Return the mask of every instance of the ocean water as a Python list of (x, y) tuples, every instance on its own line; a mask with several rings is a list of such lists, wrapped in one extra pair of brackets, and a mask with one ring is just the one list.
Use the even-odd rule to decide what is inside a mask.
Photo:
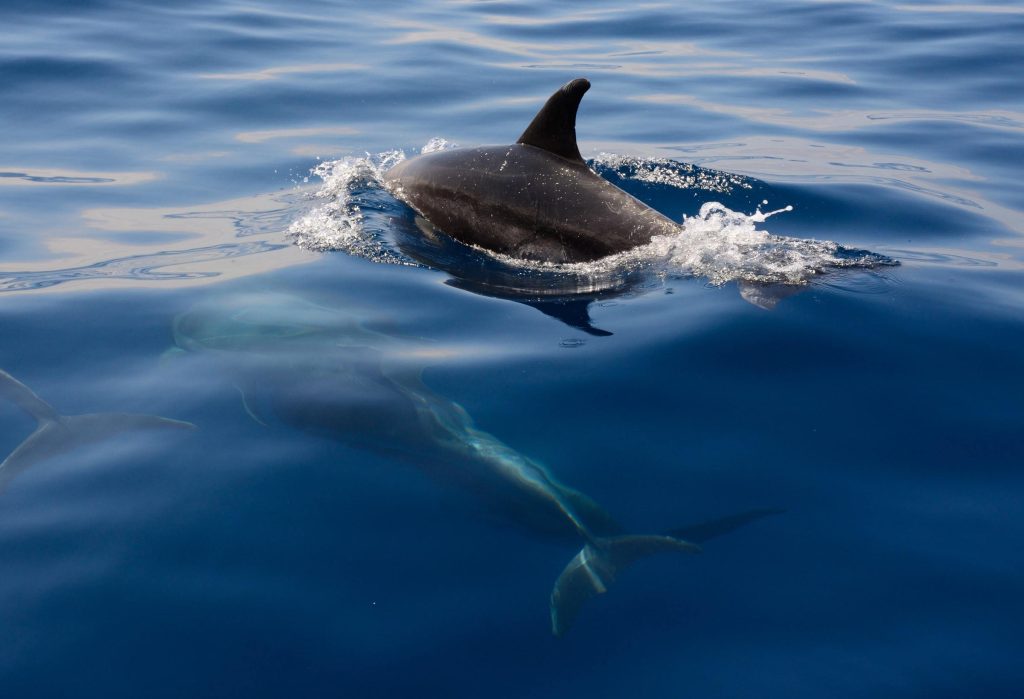
[[(9, 461), (0, 479), (0, 696), (693, 697), (1019, 697), (1024, 683), (1024, 88), (1024, 8), (1019, 3), (781, 2), (656, 3), (426, 2), (5, 2), (0, 14), (0, 370), (0, 460), (18, 449), (48, 413), (150, 414), (194, 424), (125, 429), (124, 415), (79, 421), (36, 438), (51, 450)], [(581, 152), (597, 172), (680, 223), (680, 233), (616, 258), (570, 267), (529, 266), (458, 244), (433, 230), (380, 184), (383, 170), (424, 150), (514, 141), (551, 91), (581, 75), (593, 82), (576, 122)], [(652, 555), (622, 571), (607, 593), (587, 601), (569, 632), (554, 636), (548, 606), (554, 583), (583, 540), (557, 535), (534, 503), (514, 498), (454, 457), (467, 449), (538, 468), (601, 505), (631, 534), (686, 533), (704, 552)]]

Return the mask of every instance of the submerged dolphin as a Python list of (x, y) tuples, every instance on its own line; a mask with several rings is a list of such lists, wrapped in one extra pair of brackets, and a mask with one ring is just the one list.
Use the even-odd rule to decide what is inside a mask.
[(44, 460), (108, 438), (124, 432), (140, 429), (192, 429), (194, 424), (153, 415), (122, 413), (99, 413), (76, 415), (61, 415), (26, 386), (5, 371), (0, 369), (0, 395), (14, 403), (38, 421), (38, 428), (16, 448), (0, 465), (0, 492), (4, 489), (10, 480), (34, 464)]
[(469, 489), (490, 505), (530, 529), (574, 541), (581, 548), (558, 577), (550, 598), (551, 625), (556, 636), (566, 632), (586, 599), (606, 591), (618, 572), (640, 558), (659, 552), (697, 553), (699, 546), (682, 538), (692, 532), (696, 540), (705, 540), (768, 513), (756, 511), (692, 528), (675, 530), (669, 535), (629, 535), (590, 497), (558, 481), (548, 469), (479, 428), (461, 406), (432, 392), (420, 379), (422, 365), (427, 357), (445, 355), (441, 349), (377, 332), (365, 326), (355, 314), (282, 294), (258, 293), (218, 299), (198, 306), (176, 318), (174, 332), (177, 349), (223, 357), (223, 364), (240, 371), (245, 410), (261, 424), (270, 416), (260, 409), (269, 409), (277, 419), (344, 443), (404, 458), (434, 477)]
[(400, 198), (442, 231), (459, 241), (517, 258), (558, 263), (590, 261), (648, 243), (652, 236), (678, 233), (679, 225), (596, 174), (585, 163), (576, 144), (575, 123), (578, 105), (591, 83), (582, 78), (569, 82), (551, 96), (515, 144), (451, 150), (425, 154), (400, 162), (384, 175), (385, 183)]

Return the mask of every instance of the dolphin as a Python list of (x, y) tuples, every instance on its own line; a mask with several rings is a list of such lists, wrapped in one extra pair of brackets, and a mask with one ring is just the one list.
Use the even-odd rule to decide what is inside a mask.
[(758, 511), (655, 535), (630, 535), (605, 510), (585, 494), (559, 481), (549, 469), (478, 427), (463, 407), (433, 392), (420, 379), (424, 362), (446, 354), (446, 350), (415, 339), (391, 336), (367, 326), (351, 308), (321, 305), (293, 295), (261, 291), (227, 296), (200, 303), (174, 319), (175, 354), (193, 353), (221, 359), (221, 364), (237, 372), (244, 410), (260, 425), (276, 420), (354, 447), (368, 449), (409, 462), (434, 479), (467, 489), (496, 511), (529, 530), (573, 543), (580, 548), (555, 581), (549, 604), (552, 632), (559, 637), (567, 632), (586, 600), (607, 591), (619, 572), (641, 558), (658, 553), (697, 553), (701, 548), (688, 535), (702, 541), (724, 533), (771, 512)]
[(62, 415), (22, 383), (0, 368), (0, 396), (11, 401), (37, 420), (38, 428), (16, 448), (0, 465), (0, 493), (4, 490), (9, 481), (34, 464), (60, 454), (71, 452), (80, 447), (107, 439), (120, 433), (142, 429), (191, 429), (195, 427), (192, 423), (146, 414), (116, 413), (97, 413), (77, 415)]
[(681, 226), (593, 172), (583, 160), (576, 142), (575, 120), (580, 102), (591, 83), (582, 77), (568, 82), (549, 98), (515, 144), (450, 150), (423, 154), (398, 163), (383, 176), (388, 189), (439, 229), (458, 241), (512, 257), (540, 262), (569, 263), (591, 261), (648, 243), (653, 236), (677, 233)]

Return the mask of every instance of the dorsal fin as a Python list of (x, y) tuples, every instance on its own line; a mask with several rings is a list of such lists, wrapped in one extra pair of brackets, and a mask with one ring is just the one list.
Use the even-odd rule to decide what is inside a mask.
[(578, 78), (567, 83), (552, 95), (519, 138), (516, 143), (534, 146), (573, 161), (584, 162), (576, 142), (575, 122), (578, 108), (583, 95), (591, 86), (586, 78)]

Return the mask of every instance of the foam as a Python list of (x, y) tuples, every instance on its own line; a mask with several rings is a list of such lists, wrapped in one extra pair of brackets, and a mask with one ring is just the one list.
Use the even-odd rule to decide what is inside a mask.
[(663, 185), (685, 190), (699, 189), (704, 191), (728, 194), (738, 188), (753, 189), (749, 179), (744, 176), (701, 168), (696, 166), (667, 159), (644, 159), (601, 152), (589, 164), (599, 175), (611, 174), (620, 178), (634, 180), (656, 185)]
[(382, 153), (321, 162), (309, 172), (322, 181), (320, 188), (311, 195), (315, 205), (289, 226), (288, 236), (297, 246), (314, 251), (339, 251), (383, 263), (407, 263), (404, 258), (389, 248), (386, 235), (386, 222), (372, 214), (388, 209), (389, 203), (383, 183), (383, 173), (406, 158), (402, 150), (393, 150)]

